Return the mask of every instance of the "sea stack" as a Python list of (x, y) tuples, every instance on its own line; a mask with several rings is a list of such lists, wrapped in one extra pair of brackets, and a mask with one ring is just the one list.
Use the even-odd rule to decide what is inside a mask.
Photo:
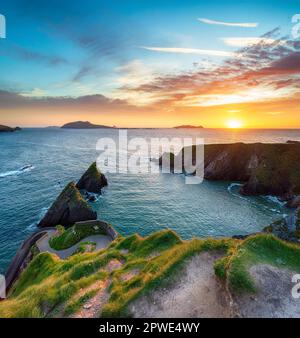
[(85, 190), (89, 192), (100, 194), (101, 193), (101, 189), (105, 186), (107, 186), (107, 180), (104, 174), (103, 174), (99, 171), (97, 167), (96, 162), (94, 162), (83, 175), (78, 182), (76, 186), (79, 190)]
[(76, 187), (74, 182), (70, 182), (64, 189), (50, 208), (44, 217), (37, 226), (40, 227), (50, 227), (58, 225), (68, 226), (72, 225), (76, 222), (80, 221), (93, 220), (97, 219), (97, 213), (93, 211), (91, 207), (87, 203), (81, 195), (79, 191)]

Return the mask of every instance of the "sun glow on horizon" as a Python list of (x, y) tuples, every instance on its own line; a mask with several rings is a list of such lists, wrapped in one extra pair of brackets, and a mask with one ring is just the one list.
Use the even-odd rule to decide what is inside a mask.
[(241, 120), (235, 119), (231, 119), (226, 122), (227, 129), (228, 128), (233, 129), (237, 129), (242, 128), (244, 124), (243, 123)]

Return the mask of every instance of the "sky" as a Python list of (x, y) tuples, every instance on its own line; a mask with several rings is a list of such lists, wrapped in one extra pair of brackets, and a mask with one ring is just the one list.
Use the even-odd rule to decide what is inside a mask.
[(122, 127), (170, 127), (183, 124), (202, 125), (209, 128), (240, 127), (251, 128), (300, 128), (299, 108), (300, 98), (300, 13), (300, 2), (291, 0), (241, 1), (144, 0), (51, 0), (0, 0), (0, 14), (5, 17), (6, 36), (0, 40), (0, 124), (25, 127), (37, 127), (63, 124), (71, 121), (82, 120), (100, 124), (115, 125)]

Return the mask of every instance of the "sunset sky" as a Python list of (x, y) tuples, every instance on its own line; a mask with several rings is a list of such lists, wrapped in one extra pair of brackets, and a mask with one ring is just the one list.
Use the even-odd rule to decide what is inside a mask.
[(39, 1), (35, 0), (1, 0), (0, 13), (6, 17), (6, 39), (0, 38), (0, 124), (15, 126), (40, 126), (57, 125), (76, 120), (88, 120), (94, 123), (131, 127), (170, 127), (181, 124), (200, 124), (206, 127), (287, 128), (300, 128), (299, 108), (300, 104), (300, 38), (291, 34), (297, 30), (291, 18), (300, 11), (300, 1), (284, 0), (252, 1), (132, 0)]

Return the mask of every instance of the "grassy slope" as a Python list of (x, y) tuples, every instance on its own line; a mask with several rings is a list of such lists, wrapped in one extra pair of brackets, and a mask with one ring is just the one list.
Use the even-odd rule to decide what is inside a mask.
[[(244, 241), (229, 239), (193, 239), (189, 241), (182, 241), (173, 231), (165, 230), (144, 238), (135, 235), (125, 238), (120, 237), (112, 243), (107, 249), (94, 253), (77, 254), (64, 261), (49, 253), (42, 253), (35, 257), (28, 267), (22, 274), (7, 300), (0, 303), (0, 317), (42, 317), (51, 315), (55, 309), (62, 308), (62, 315), (68, 315), (79, 309), (85, 301), (98, 292), (87, 288), (97, 281), (110, 279), (109, 296), (109, 302), (103, 307), (102, 316), (128, 316), (128, 304), (142, 295), (150, 292), (154, 289), (172, 282), (176, 272), (181, 268), (185, 260), (201, 251), (218, 249), (224, 252), (225, 257), (215, 263), (215, 271), (219, 277), (228, 278), (229, 286), (238, 291), (251, 291), (255, 289), (247, 268), (262, 261), (279, 266), (290, 267), (294, 270), (300, 272), (300, 246), (287, 244), (267, 234), (253, 236)], [(113, 258), (123, 262), (123, 266), (117, 270), (110, 272), (105, 268)], [(121, 277), (134, 269), (140, 272), (127, 281)], [(86, 293), (82, 292), (76, 297), (77, 291), (86, 289)]]
[(84, 224), (77, 224), (65, 230), (62, 226), (58, 226), (59, 235), (51, 238), (49, 243), (52, 248), (56, 250), (61, 250), (66, 249), (72, 246), (77, 243), (81, 240), (89, 236), (96, 235), (106, 235), (105, 231), (100, 228), (95, 228), (95, 226), (88, 225)]
[(227, 279), (231, 289), (236, 292), (255, 292), (256, 290), (255, 285), (248, 271), (251, 266), (259, 264), (269, 264), (281, 268), (287, 268), (300, 273), (300, 245), (286, 242), (268, 234), (259, 234), (248, 238), (236, 246), (231, 248), (228, 255), (219, 260), (215, 264), (215, 272), (220, 278)]

